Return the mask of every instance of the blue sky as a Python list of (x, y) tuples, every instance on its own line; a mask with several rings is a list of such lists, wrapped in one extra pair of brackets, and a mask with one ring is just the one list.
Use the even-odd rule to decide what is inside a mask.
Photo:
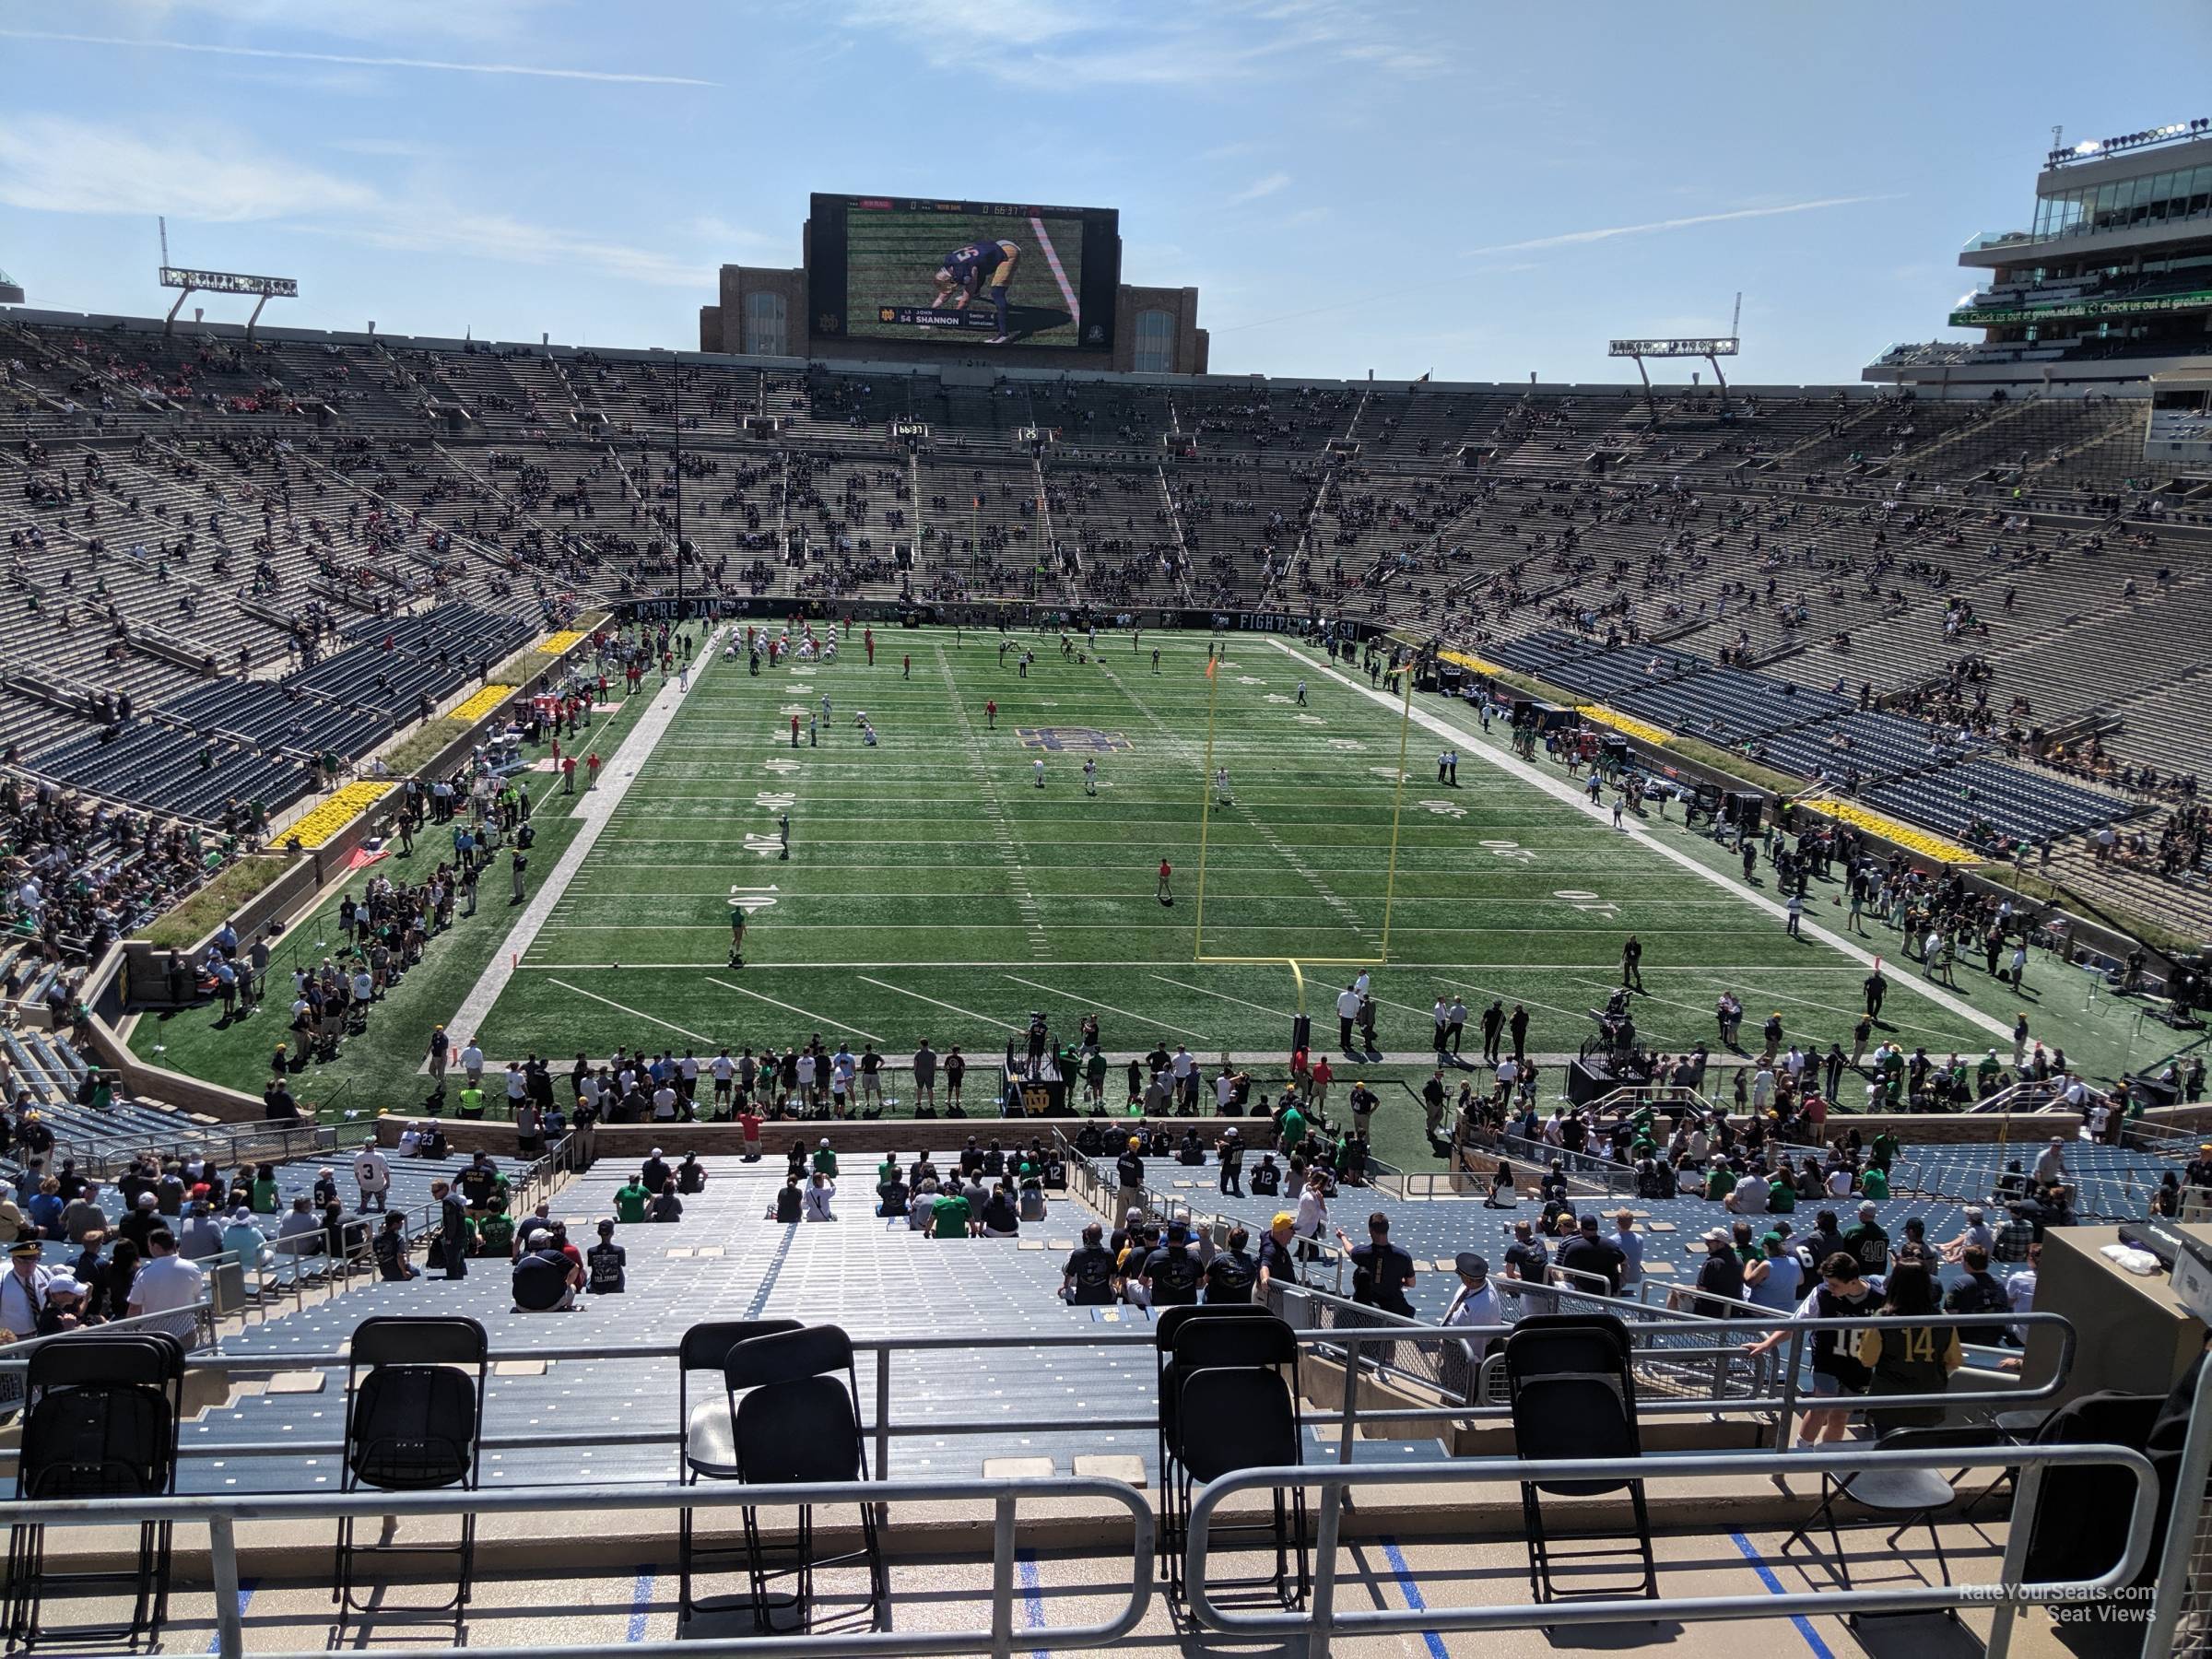
[[(2211, 113), (2212, 8), (2202, 0), (2116, 0), (2097, 8), (2018, 0), (1990, 19), (1922, 4), (1395, 4), (1394, 0), (1007, 0), (983, 7), (881, 0), (0, 0), (8, 109), (0, 119), (0, 262), (42, 307), (159, 315), (155, 215), (166, 212), (175, 263), (300, 277), (303, 298), (270, 304), (270, 323), (618, 346), (692, 346), (721, 262), (795, 265), (809, 190), (880, 191), (1120, 207), (1125, 281), (1198, 287), (1218, 372), (1617, 381), (1608, 336), (1721, 331), (1742, 288), (1745, 382), (1846, 381), (1891, 341), (1931, 338), (1969, 281), (1954, 256), (1971, 235), (2023, 224), (2053, 123), (2083, 138)], [(243, 318), (245, 303), (215, 299), (209, 315)]]

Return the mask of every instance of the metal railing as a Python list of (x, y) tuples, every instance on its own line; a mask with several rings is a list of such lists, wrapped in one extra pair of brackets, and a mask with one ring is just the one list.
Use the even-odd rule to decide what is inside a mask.
[[(565, 1489), (563, 1501), (596, 1517), (620, 1512), (858, 1505), (983, 1503), (992, 1509), (993, 1566), (988, 1628), (854, 1632), (810, 1631), (632, 1643), (622, 1651), (653, 1659), (692, 1659), (700, 1654), (766, 1656), (770, 1659), (830, 1659), (839, 1655), (990, 1654), (1009, 1659), (1016, 1650), (1095, 1651), (1135, 1630), (1149, 1612), (1156, 1524), (1147, 1498), (1124, 1482), (1084, 1476), (1038, 1479), (911, 1480), (750, 1486), (712, 1481), (687, 1487), (590, 1486)], [(207, 1524), (217, 1627), (212, 1652), (227, 1659), (243, 1659), (246, 1650), (236, 1528), (244, 1521), (300, 1522), (543, 1512), (544, 1495), (529, 1490), (480, 1488), (412, 1492), (373, 1491), (263, 1497), (223, 1496), (66, 1500), (0, 1503), (0, 1524), (41, 1524), (50, 1526), (128, 1526), (160, 1522)], [(1127, 1594), (1113, 1616), (1099, 1623), (1015, 1631), (1017, 1598), (1025, 1595), (1016, 1562), (1019, 1504), (1070, 1499), (1103, 1500), (1127, 1511), (1133, 1534)], [(605, 1644), (490, 1647), (471, 1645), (407, 1650), (424, 1659), (605, 1659)]]
[(214, 1124), (180, 1133), (137, 1136), (120, 1130), (111, 1140), (96, 1143), (57, 1136), (53, 1158), (74, 1159), (79, 1172), (96, 1180), (109, 1180), (130, 1169), (140, 1156), (149, 1152), (164, 1161), (197, 1156), (227, 1162), (281, 1162), (326, 1153), (335, 1146), (335, 1131), (315, 1124), (265, 1123), (242, 1124)]
[[(1878, 1397), (1881, 1410), (1921, 1405), (1956, 1410), (2008, 1409), (2053, 1397), (2069, 1371), (2076, 1345), (2072, 1323), (2053, 1312), (1804, 1321), (1779, 1314), (1722, 1320), (1659, 1312), (1635, 1303), (1617, 1302), (1600, 1309), (1630, 1320), (1633, 1359), (1643, 1365), (1680, 1366), (1692, 1385), (1720, 1376), (1725, 1387), (1685, 1386), (1640, 1397), (1638, 1410), (1645, 1415), (1703, 1418), (1720, 1412), (1775, 1419), (1777, 1450), (1787, 1448), (1791, 1415), (1799, 1407), (1798, 1374), (1816, 1332), (2044, 1324), (2058, 1327), (2063, 1340), (2052, 1380), (2041, 1384)], [(1092, 1329), (994, 1337), (965, 1335), (853, 1337), (855, 1353), (875, 1355), (871, 1412), (863, 1424), (882, 1478), (894, 1440), (1039, 1433), (1153, 1431), (1156, 1412), (1070, 1419), (1063, 1413), (1035, 1417), (893, 1420), (897, 1359), (945, 1351), (966, 1357), (1049, 1349), (1155, 1348), (1151, 1329)], [(1293, 1339), (1328, 1358), (1384, 1344), (1398, 1351), (1384, 1359), (1404, 1380), (1441, 1373), (1403, 1359), (1406, 1345), (1438, 1351), (1468, 1339), (1503, 1340), (1513, 1326), (1454, 1327), (1382, 1320), (1379, 1311), (1359, 1307), (1355, 1324), (1292, 1329)], [(1345, 1443), (1379, 1426), (1510, 1419), (1510, 1408), (1488, 1378), (1471, 1398), (1432, 1383), (1434, 1404), (1380, 1406), (1360, 1402), (1351, 1373), (1372, 1376), (1374, 1365), (1349, 1366), (1341, 1407), (1306, 1411), (1306, 1424), (1337, 1427)], [(666, 1449), (674, 1476), (684, 1439), (680, 1426), (653, 1429), (613, 1427), (571, 1434), (539, 1430), (481, 1437), (486, 1451), (625, 1447)], [(344, 1351), (313, 1354), (194, 1353), (186, 1367), (232, 1376), (346, 1367)], [(344, 1456), (342, 1441), (282, 1437), (241, 1442), (187, 1442), (179, 1454), (190, 1458)], [(605, 1347), (556, 1345), (492, 1352), (490, 1359), (605, 1361)], [(1781, 1361), (1752, 1368), (1740, 1347), (1778, 1327), (1788, 1327), (1794, 1337)], [(625, 1359), (674, 1360), (680, 1349), (673, 1339), (638, 1343), (622, 1349)], [(0, 1354), (0, 1379), (22, 1371), (24, 1362)], [(1833, 1408), (1809, 1400), (1808, 1409)]]
[[(1199, 1625), (1239, 1640), (1300, 1642), (1311, 1659), (1325, 1659), (1338, 1639), (1449, 1630), (1496, 1631), (1557, 1625), (1650, 1623), (1656, 1615), (1679, 1622), (1924, 1612), (1987, 1606), (1994, 1620), (1985, 1649), (1988, 1659), (2004, 1659), (2020, 1606), (2080, 1599), (2130, 1584), (2147, 1557), (2156, 1515), (2158, 1479), (2147, 1458), (2127, 1447), (2092, 1444), (1799, 1453), (1790, 1463), (1791, 1471), (1845, 1477), (1873, 1470), (2015, 1472), (2014, 1515), (2034, 1512), (2045, 1469), (2116, 1465), (2135, 1475), (2136, 1486), (2120, 1560), (2095, 1580), (2030, 1581), (2025, 1576), (2033, 1527), (2016, 1522), (2007, 1532), (2000, 1575), (1994, 1583), (1726, 1595), (1629, 1597), (1483, 1606), (1340, 1609), (1336, 1602), (1340, 1525), (1347, 1495), (1354, 1488), (1594, 1480), (1618, 1484), (1663, 1473), (1668, 1480), (1772, 1476), (1774, 1462), (1767, 1453), (1667, 1455), (1663, 1461), (1468, 1459), (1398, 1465), (1300, 1465), (1241, 1470), (1205, 1486), (1191, 1507), (1184, 1573), (1192, 1616)], [(1286, 1611), (1231, 1611), (1216, 1603), (1207, 1582), (1213, 1512), (1240, 1494), (1319, 1488), (1311, 1598), (1304, 1608)]]

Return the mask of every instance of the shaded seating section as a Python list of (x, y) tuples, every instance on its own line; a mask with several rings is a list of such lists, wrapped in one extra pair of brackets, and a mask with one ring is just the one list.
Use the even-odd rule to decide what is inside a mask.
[(218, 817), (225, 803), (259, 801), (273, 813), (306, 794), (314, 780), (308, 763), (294, 753), (262, 751), (223, 737), (194, 742), (166, 724), (140, 717), (110, 738), (100, 731), (52, 747), (25, 762), (29, 771), (61, 782), (77, 784), (166, 813), (205, 820)]
[(1863, 793), (1868, 803), (1936, 828), (1965, 836), (1983, 827), (2010, 837), (2041, 840), (2101, 825), (2141, 810), (2139, 806), (2094, 789), (1989, 760), (1973, 760), (1917, 778), (1900, 779)]
[[(1530, 1461), (1592, 1459), (1632, 1461), (1641, 1456), (1634, 1373), (1630, 1368), (1629, 1329), (1612, 1315), (1536, 1314), (1523, 1319), (1504, 1345), (1503, 1359), (1518, 1457)], [(1522, 1481), (1521, 1490), (1532, 1593), (1538, 1601), (1615, 1595), (1618, 1588), (1561, 1587), (1555, 1575), (1561, 1564), (1633, 1557), (1641, 1565), (1637, 1594), (1654, 1598), (1659, 1594), (1643, 1479)], [(1559, 1553), (1544, 1511), (1544, 1496), (1590, 1498), (1626, 1488), (1632, 1507), (1633, 1538), (1626, 1547)], [(1605, 1535), (1583, 1533), (1573, 1541), (1593, 1542)]]
[[(364, 1321), (354, 1329), (347, 1381), (343, 1490), (418, 1491), (453, 1488), (473, 1491), (479, 1485), (485, 1383), (488, 1370), (488, 1340), (484, 1327), (472, 1318), (379, 1317)], [(438, 1605), (398, 1609), (399, 1616), (449, 1613), (458, 1628), (471, 1595), (477, 1517), (469, 1511), (462, 1515), (457, 1544), (359, 1543), (355, 1516), (339, 1519), (335, 1591), (341, 1623), (371, 1614), (391, 1618), (396, 1609), (361, 1601), (359, 1590), (380, 1591), (388, 1578), (384, 1562), (449, 1558), (454, 1561), (454, 1594)], [(364, 1557), (373, 1564), (364, 1575), (360, 1570)]]
[[(39, 1346), (29, 1357), (14, 1497), (19, 1501), (159, 1497), (175, 1492), (183, 1378), (183, 1348), (172, 1335), (133, 1330), (87, 1333)], [(46, 1643), (136, 1646), (155, 1640), (167, 1617), (171, 1573), (171, 1523), (142, 1523), (135, 1557), (128, 1567), (57, 1571), (46, 1563), (46, 1526), (18, 1524), (10, 1527), (5, 1629), (11, 1652)], [(45, 1599), (53, 1594), (88, 1594), (129, 1609), (120, 1621), (54, 1629), (43, 1624)]]

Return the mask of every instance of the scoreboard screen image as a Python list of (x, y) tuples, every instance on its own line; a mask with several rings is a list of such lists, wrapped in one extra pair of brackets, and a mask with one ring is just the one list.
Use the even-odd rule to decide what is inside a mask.
[(814, 335), (854, 340), (929, 340), (969, 350), (996, 346), (1046, 347), (1097, 353), (1112, 349), (1120, 262), (1117, 210), (982, 202), (817, 194), (811, 197), (809, 243), (810, 331)]

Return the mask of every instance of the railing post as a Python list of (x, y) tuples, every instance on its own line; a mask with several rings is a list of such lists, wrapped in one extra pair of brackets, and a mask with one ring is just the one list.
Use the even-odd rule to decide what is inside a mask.
[(1344, 1365), (1344, 1381), (1338, 1462), (1348, 1465), (1352, 1460), (1358, 1405), (1359, 1348), (1347, 1340), (1340, 1349)]
[(1346, 1488), (1333, 1482), (1324, 1489), (1315, 1539), (1313, 1583), (1310, 1602), (1310, 1624), (1306, 1645), (1307, 1659), (1329, 1659), (1333, 1629), (1336, 1553), (1340, 1519)]
[(992, 1616), (992, 1636), (994, 1659), (1010, 1659), (1012, 1650), (1016, 1518), (1016, 1500), (1011, 1493), (1002, 1492), (995, 1500), (994, 1528), (994, 1573)]
[(891, 1393), (890, 1379), (891, 1350), (888, 1345), (877, 1347), (875, 1390), (877, 1477), (878, 1480), (888, 1480), (891, 1477), (888, 1469), (890, 1432), (889, 1419)]
[(217, 1630), (216, 1653), (223, 1659), (243, 1659), (244, 1650), (239, 1593), (239, 1576), (233, 1520), (219, 1513), (209, 1518), (210, 1555)]
[(1775, 1433), (1774, 1449), (1778, 1453), (1789, 1451), (1794, 1440), (1794, 1420), (1805, 1336), (1803, 1331), (1794, 1331), (1785, 1350), (1787, 1370), (1783, 1381), (1783, 1394), (1781, 1415)]

